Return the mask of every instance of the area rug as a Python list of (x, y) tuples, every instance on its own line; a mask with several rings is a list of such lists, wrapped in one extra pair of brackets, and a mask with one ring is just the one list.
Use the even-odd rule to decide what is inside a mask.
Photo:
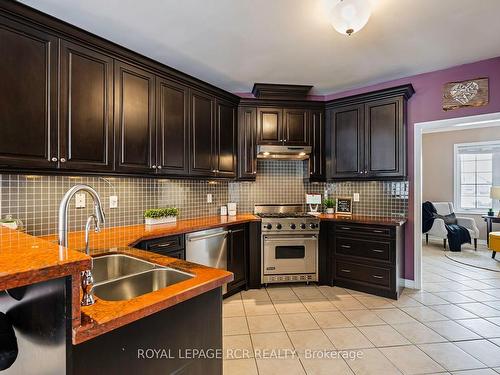
[(447, 251), (445, 254), (446, 257), (454, 261), (470, 266), (497, 272), (500, 272), (500, 260), (492, 259), (491, 256), (491, 251), (481, 250), (476, 251), (467, 249), (467, 250), (464, 249), (460, 252), (453, 252)]

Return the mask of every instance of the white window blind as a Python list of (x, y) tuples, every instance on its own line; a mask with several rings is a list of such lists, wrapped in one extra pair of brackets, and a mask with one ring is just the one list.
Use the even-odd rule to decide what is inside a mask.
[(462, 211), (467, 211), (481, 213), (485, 213), (490, 207), (498, 208), (498, 202), (492, 202), (490, 195), (490, 190), (491, 186), (500, 186), (500, 141), (496, 142), (481, 142), (455, 145), (455, 176), (454, 180), (455, 200), (455, 207)]

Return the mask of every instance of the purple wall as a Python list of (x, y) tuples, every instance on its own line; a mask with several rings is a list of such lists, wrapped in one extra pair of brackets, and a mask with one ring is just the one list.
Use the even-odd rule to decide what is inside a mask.
[[(327, 95), (324, 99), (329, 100), (391, 87), (411, 83), (416, 92), (408, 104), (408, 167), (410, 186), (408, 224), (406, 230), (406, 247), (405, 274), (407, 279), (414, 279), (414, 268), (413, 259), (414, 253), (413, 242), (414, 232), (413, 197), (414, 193), (413, 188), (414, 173), (413, 168), (413, 154), (414, 150), (413, 129), (415, 123), (495, 112), (500, 112), (500, 57), (490, 59), (437, 71), (399, 79), (348, 91)], [(442, 111), (442, 86), (448, 82), (459, 81), (489, 76), (489, 104), (482, 107), (465, 108), (448, 111)]]

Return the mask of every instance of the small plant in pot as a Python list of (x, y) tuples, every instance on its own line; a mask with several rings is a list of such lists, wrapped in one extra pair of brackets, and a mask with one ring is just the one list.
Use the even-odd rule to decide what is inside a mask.
[(149, 209), (144, 212), (145, 224), (150, 225), (162, 224), (174, 222), (176, 221), (179, 214), (178, 208), (172, 207), (164, 208)]
[(335, 199), (331, 198), (326, 198), (325, 200), (324, 198), (323, 204), (326, 208), (326, 213), (329, 214), (333, 214), (334, 212), (335, 203), (336, 203)]

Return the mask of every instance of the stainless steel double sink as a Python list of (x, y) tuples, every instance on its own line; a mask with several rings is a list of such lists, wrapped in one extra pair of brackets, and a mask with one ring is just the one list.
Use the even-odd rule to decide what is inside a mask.
[(115, 301), (128, 300), (175, 284), (193, 278), (194, 275), (167, 267), (162, 266), (127, 255), (123, 254), (110, 254), (93, 258), (93, 265), (92, 272), (94, 280), (94, 286), (93, 291), (95, 296), (108, 301)]

